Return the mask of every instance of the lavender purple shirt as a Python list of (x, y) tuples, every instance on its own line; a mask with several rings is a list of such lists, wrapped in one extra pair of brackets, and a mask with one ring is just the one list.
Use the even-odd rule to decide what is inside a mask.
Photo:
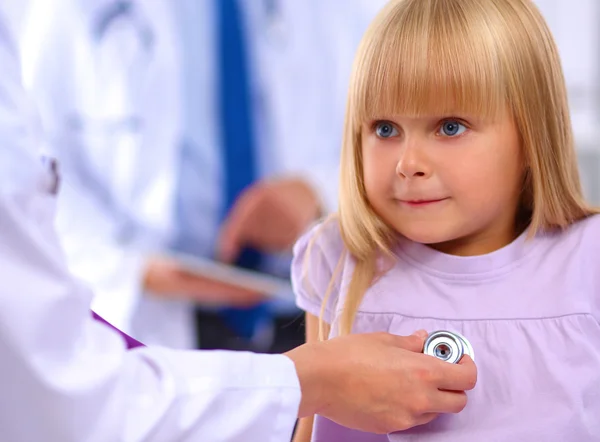
[[(400, 335), (408, 335), (419, 329), (457, 331), (469, 339), (474, 348), (478, 370), (478, 385), (469, 395), (469, 404), (459, 415), (444, 415), (429, 424), (389, 436), (367, 434), (349, 430), (317, 415), (312, 441), (379, 442), (388, 441), (514, 441), (583, 442), (600, 440), (600, 216), (594, 216), (573, 225), (563, 232), (540, 234), (528, 242), (524, 233), (511, 244), (491, 254), (474, 257), (460, 257), (443, 254), (423, 245), (402, 239), (395, 249), (396, 265), (369, 289), (360, 307), (353, 332), (385, 331)], [(298, 306), (313, 315), (320, 316), (322, 297), (344, 248), (336, 222), (323, 225), (311, 248), (307, 246), (315, 233), (314, 228), (296, 244), (292, 275)], [(332, 296), (326, 305), (325, 320), (332, 324), (333, 336), (354, 265), (351, 257), (345, 257)]]

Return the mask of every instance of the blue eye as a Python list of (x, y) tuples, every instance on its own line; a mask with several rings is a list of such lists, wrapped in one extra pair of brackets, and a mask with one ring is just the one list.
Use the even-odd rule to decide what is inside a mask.
[(454, 120), (448, 120), (443, 122), (440, 128), (440, 134), (444, 136), (451, 137), (455, 136), (460, 135), (468, 129), (464, 125)]
[(393, 137), (398, 135), (399, 133), (392, 123), (386, 122), (378, 122), (375, 127), (375, 131), (378, 137), (383, 138), (388, 138)]

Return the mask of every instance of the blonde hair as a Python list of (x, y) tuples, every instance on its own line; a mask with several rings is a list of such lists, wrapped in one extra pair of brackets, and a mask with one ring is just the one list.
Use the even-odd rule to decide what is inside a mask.
[(396, 235), (373, 211), (366, 196), (362, 167), (361, 130), (364, 122), (390, 115), (410, 115), (443, 114), (459, 110), (469, 114), (494, 117), (509, 109), (520, 134), (526, 163), (522, 204), (532, 236), (538, 231), (566, 227), (596, 211), (587, 206), (582, 196), (564, 79), (557, 49), (547, 25), (536, 7), (528, 0), (392, 0), (373, 21), (362, 40), (354, 64), (348, 98), (341, 158), (340, 199), (337, 219), (345, 246), (356, 263), (339, 322), (339, 334), (350, 334), (358, 308), (365, 293), (378, 275), (377, 257), (388, 254)]

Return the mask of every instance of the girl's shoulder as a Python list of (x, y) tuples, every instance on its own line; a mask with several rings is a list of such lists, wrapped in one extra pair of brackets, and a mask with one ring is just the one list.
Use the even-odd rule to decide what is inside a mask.
[(291, 271), (291, 277), (297, 305), (303, 310), (316, 316), (320, 315), (324, 300), (328, 300), (324, 313), (326, 321), (331, 321), (344, 270), (346, 260), (346, 251), (337, 218), (333, 216), (310, 228), (297, 242), (294, 247)]
[(537, 237), (535, 242), (538, 247), (538, 251), (537, 256), (544, 257), (544, 261), (564, 270), (565, 266), (576, 265), (580, 270), (584, 272), (588, 269), (595, 272), (598, 267), (598, 257), (600, 254), (600, 214), (594, 214), (575, 222), (566, 228), (559, 231), (549, 232), (543, 233)]
[(587, 217), (574, 224), (575, 227), (581, 229), (583, 234), (597, 241), (600, 240), (600, 213), (594, 214)]
[(551, 235), (552, 240), (560, 244), (575, 246), (583, 251), (588, 249), (598, 251), (600, 246), (600, 214), (594, 214), (577, 221), (562, 231), (555, 235)]
[(328, 263), (337, 263), (344, 253), (345, 249), (337, 216), (332, 216), (317, 223), (313, 226), (303, 235), (299, 239), (296, 243), (293, 250), (294, 260), (301, 258), (305, 258), (309, 260), (313, 260), (317, 258), (324, 260)]

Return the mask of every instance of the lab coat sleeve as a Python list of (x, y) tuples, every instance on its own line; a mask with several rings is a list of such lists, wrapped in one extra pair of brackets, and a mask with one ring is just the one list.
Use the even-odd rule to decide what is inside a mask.
[(28, 107), (21, 88), (16, 53), (2, 17), (0, 5), (0, 64), (3, 68), (0, 78), (0, 281), (0, 352), (2, 359), (0, 366), (0, 426), (2, 439), (13, 442), (46, 441), (50, 442), (163, 441), (288, 441), (294, 425), (300, 398), (299, 384), (292, 361), (284, 356), (179, 351), (156, 348), (127, 351), (121, 337), (107, 326), (92, 320), (89, 312), (91, 293), (70, 276), (52, 224), (54, 177), (38, 160), (35, 139), (28, 124)]
[(2, 249), (0, 256), (0, 351), (3, 356), (0, 368), (0, 383), (3, 393), (0, 399), (0, 423), (3, 439), (17, 442), (39, 440), (67, 442), (108, 441), (287, 441), (291, 437), (300, 397), (299, 385), (292, 362), (284, 356), (256, 355), (245, 353), (176, 351), (158, 348), (149, 348), (127, 352), (121, 339), (114, 331), (90, 319), (89, 306), (91, 294), (69, 276), (60, 260), (61, 254), (47, 217), (43, 216), (51, 204), (50, 196), (35, 195), (35, 188), (11, 193), (3, 190), (0, 200), (0, 226)]

